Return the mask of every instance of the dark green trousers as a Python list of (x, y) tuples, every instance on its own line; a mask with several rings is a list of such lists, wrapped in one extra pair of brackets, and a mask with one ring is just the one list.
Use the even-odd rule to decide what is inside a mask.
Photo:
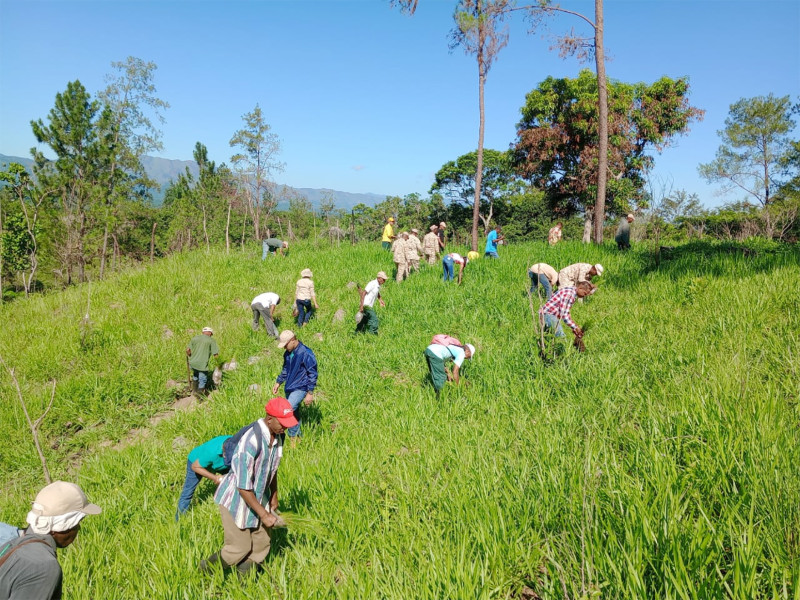
[(444, 360), (426, 348), (424, 355), (426, 359), (430, 373), (433, 386), (437, 393), (443, 388), (447, 380), (447, 375), (444, 364)]
[(356, 333), (369, 331), (371, 333), (377, 335), (378, 333), (379, 320), (376, 311), (370, 307), (364, 307), (363, 311), (364, 315), (361, 321), (356, 328)]

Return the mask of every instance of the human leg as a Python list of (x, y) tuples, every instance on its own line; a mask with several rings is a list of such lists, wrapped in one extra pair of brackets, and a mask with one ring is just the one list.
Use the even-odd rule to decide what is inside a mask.
[(454, 279), (454, 262), (452, 258), (448, 256), (445, 256), (442, 261), (443, 267), (443, 281)]
[(258, 528), (257, 528), (251, 532), (252, 549), (250, 554), (247, 558), (247, 560), (257, 564), (263, 563), (269, 553), (271, 545), (271, 541), (270, 530), (260, 523)]
[(554, 315), (550, 314), (545, 314), (545, 330), (554, 333), (555, 337), (565, 337), (561, 324), (560, 319), (557, 319)]
[(447, 380), (447, 376), (443, 360), (427, 349), (424, 352), (428, 366), (433, 386), (437, 393), (443, 388)]
[(219, 507), (224, 533), (224, 544), (219, 554), (226, 566), (237, 565), (251, 554), (253, 548), (252, 533), (250, 529), (240, 529), (235, 523), (232, 515), (226, 507), (220, 505)]
[(199, 392), (204, 392), (208, 381), (209, 375), (209, 371), (203, 371), (192, 369), (193, 375), (193, 380), (197, 382), (197, 387)]
[(259, 325), (259, 320), (260, 312), (263, 308), (260, 303), (251, 304), (251, 309), (253, 314), (253, 318), (252, 327), (253, 331), (258, 331)]
[(298, 420), (298, 424), (288, 429), (287, 433), (290, 438), (299, 437), (301, 434), (301, 421), (297, 412), (298, 409), (306, 395), (306, 391), (302, 390), (293, 390), (288, 394), (287, 399), (291, 406), (295, 416)]
[(264, 310), (266, 311), (261, 315), (262, 317), (268, 334), (276, 340), (279, 336), (275, 323), (269, 315), (268, 311)]
[(391, 247), (391, 246), (390, 242), (382, 242), (382, 248), (387, 251), (389, 251)]
[(543, 274), (538, 274), (538, 280), (540, 284), (541, 284), (545, 291), (546, 297), (546, 301), (549, 301), (553, 295), (552, 286), (547, 276)]
[(365, 307), (363, 313), (364, 311), (364, 317), (361, 322), (366, 322), (365, 329), (376, 336), (378, 333), (379, 320), (376, 312), (374, 308), (370, 307)]
[(194, 472), (191, 467), (191, 461), (187, 460), (187, 468), (183, 487), (179, 497), (178, 508), (175, 517), (176, 522), (180, 515), (188, 511), (195, 491), (201, 480), (201, 476)]

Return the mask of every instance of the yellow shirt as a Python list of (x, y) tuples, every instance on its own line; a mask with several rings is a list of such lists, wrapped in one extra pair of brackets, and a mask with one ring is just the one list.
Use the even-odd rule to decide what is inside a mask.
[(387, 223), (383, 231), (382, 242), (391, 242), (393, 235), (393, 228), (391, 223)]

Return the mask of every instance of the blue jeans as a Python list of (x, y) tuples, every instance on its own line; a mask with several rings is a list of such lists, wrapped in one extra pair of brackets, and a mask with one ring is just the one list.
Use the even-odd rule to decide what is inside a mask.
[[(175, 517), (176, 522), (182, 514), (188, 511), (195, 491), (203, 477), (192, 471), (192, 463), (187, 458), (187, 468), (184, 485), (179, 498), (178, 507)], [(222, 473), (227, 472), (227, 469), (223, 471), (208, 470), (214, 473)]]
[(546, 275), (542, 274), (538, 274), (528, 271), (528, 274), (531, 280), (531, 286), (530, 291), (532, 294), (536, 292), (539, 285), (543, 286), (546, 296), (546, 301), (549, 301), (553, 295), (552, 286)]
[(298, 420), (298, 425), (292, 427), (287, 430), (289, 437), (293, 437), (300, 436), (301, 430), (300, 420), (297, 411), (298, 408), (301, 404), (307, 393), (305, 390), (294, 390), (289, 392), (287, 398), (293, 410), (295, 416)]
[(198, 382), (198, 390), (204, 390), (206, 386), (209, 376), (209, 371), (203, 371), (192, 369), (193, 376), (192, 377), (193, 380)]
[(450, 256), (445, 256), (442, 261), (443, 269), (443, 281), (447, 281), (453, 279), (455, 279), (454, 274), (454, 261)]
[(486, 251), (484, 255), (485, 257), (494, 258), (496, 259), (499, 258), (497, 251)]
[(551, 332), (554, 331), (555, 337), (565, 337), (561, 324), (560, 319), (557, 319), (553, 314), (544, 314), (544, 319), (545, 331)]
[(297, 321), (297, 326), (302, 326), (309, 321), (311, 316), (312, 306), (311, 300), (300, 300), (296, 300), (296, 305), (298, 310)]

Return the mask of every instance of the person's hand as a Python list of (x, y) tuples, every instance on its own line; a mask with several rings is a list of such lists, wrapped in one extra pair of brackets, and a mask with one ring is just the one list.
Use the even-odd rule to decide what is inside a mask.
[(309, 391), (304, 398), (303, 402), (305, 406), (310, 406), (313, 402), (313, 394)]
[(216, 480), (217, 485), (221, 484), (224, 478), (224, 475), (220, 474), (218, 474)]
[(278, 516), (266, 511), (265, 511), (261, 518), (262, 524), (267, 528), (273, 528), (278, 521)]
[(279, 383), (275, 383), (273, 386), (272, 391), (272, 395), (277, 394), (277, 393), (279, 389), (280, 385)]
[(576, 327), (574, 331), (575, 336), (578, 338), (579, 338), (583, 337), (584, 333), (582, 329), (580, 327)]

